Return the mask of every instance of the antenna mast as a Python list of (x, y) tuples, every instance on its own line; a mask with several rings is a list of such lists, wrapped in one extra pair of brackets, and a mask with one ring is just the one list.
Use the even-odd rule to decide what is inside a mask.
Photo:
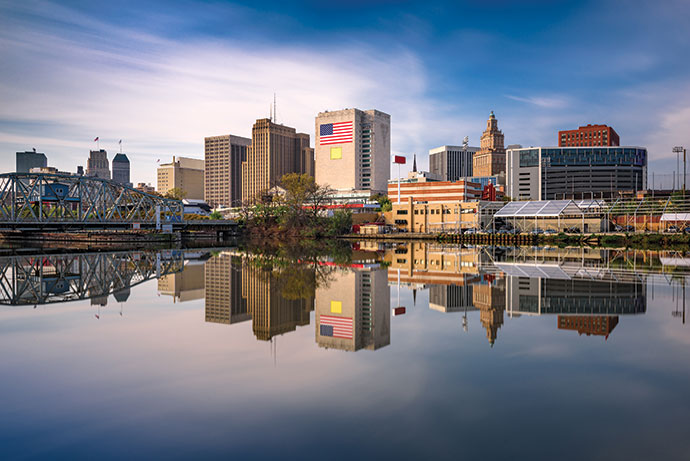
[(276, 104), (276, 93), (274, 92), (273, 111), (273, 122), (276, 123), (277, 123), (277, 119)]

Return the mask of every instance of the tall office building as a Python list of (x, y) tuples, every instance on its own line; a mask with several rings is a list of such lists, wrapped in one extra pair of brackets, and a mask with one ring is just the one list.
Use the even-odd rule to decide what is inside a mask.
[(86, 175), (103, 179), (111, 179), (110, 166), (107, 156), (107, 151), (103, 149), (94, 151), (92, 150), (87, 161)]
[(247, 158), (247, 151), (252, 139), (230, 135), (205, 137), (205, 173), (204, 196), (206, 202), (213, 207), (222, 206), (239, 206), (242, 201), (242, 164)]
[(473, 172), (475, 177), (485, 177), (498, 175), (505, 172), (506, 168), (506, 151), (504, 145), (504, 135), (498, 128), (497, 120), (492, 110), (488, 119), (486, 129), (481, 136), (480, 149), (473, 157)]
[(43, 168), (47, 167), (47, 156), (43, 153), (37, 153), (34, 148), (34, 151), (16, 152), (16, 172), (21, 173), (29, 173), (32, 168)]
[(293, 128), (274, 123), (269, 118), (256, 120), (252, 130), (252, 144), (248, 148), (246, 161), (242, 162), (242, 201), (249, 201), (255, 199), (258, 194), (279, 184), (282, 177), (289, 173), (300, 173), (314, 176), (314, 151), (309, 145), (309, 134), (299, 133)]
[(585, 126), (581, 126), (575, 130), (567, 130), (559, 131), (558, 142), (558, 147), (602, 146), (620, 146), (620, 140), (619, 136), (614, 129), (606, 125), (593, 125), (589, 124)]
[(319, 113), (315, 121), (315, 132), (316, 182), (321, 185), (327, 185), (338, 191), (363, 190), (385, 193), (390, 175), (390, 115), (376, 110), (345, 109), (337, 111)]
[(124, 185), (132, 186), (130, 179), (130, 163), (128, 158), (125, 154), (119, 153), (115, 155), (112, 161), (112, 177), (113, 181), (117, 182)]
[(447, 146), (447, 145), (429, 150), (429, 170), (430, 172), (441, 176), (443, 181), (455, 181), (473, 176), (473, 158), (476, 152), (480, 150), (478, 147), (467, 147), (466, 149), (462, 146)]
[(186, 199), (204, 200), (204, 160), (182, 157), (177, 157), (173, 156), (171, 163), (161, 164), (158, 169), (157, 174), (157, 191), (162, 194), (166, 193), (171, 189), (175, 188), (180, 189), (186, 193)]

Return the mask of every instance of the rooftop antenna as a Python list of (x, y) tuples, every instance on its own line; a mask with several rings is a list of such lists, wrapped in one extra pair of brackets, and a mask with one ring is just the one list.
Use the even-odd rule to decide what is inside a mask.
[(274, 92), (273, 111), (273, 122), (276, 123), (277, 123), (276, 98), (276, 93)]

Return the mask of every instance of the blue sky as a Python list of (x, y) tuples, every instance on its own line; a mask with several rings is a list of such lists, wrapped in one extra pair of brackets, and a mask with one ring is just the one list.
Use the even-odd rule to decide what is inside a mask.
[(674, 145), (690, 145), (690, 3), (684, 0), (642, 1), (404, 2), (385, 1), (315, 2), (98, 2), (0, 1), (0, 171), (14, 170), (14, 152), (35, 147), (49, 156), (49, 164), (68, 171), (85, 164), (94, 136), (114, 155), (120, 138), (132, 164), (132, 181), (155, 182), (156, 160), (168, 161), (172, 155), (203, 156), (203, 136), (231, 133), (250, 137), (253, 120), (267, 115), (274, 90), (278, 96), (278, 121), (314, 135), (314, 116), (321, 111), (350, 107), (382, 109), (392, 116), (392, 146), (394, 153), (417, 153), (420, 166), (426, 167), (428, 149), (445, 144), (459, 144), (465, 135), (477, 146), (490, 109), (496, 113), (507, 144), (556, 145), (557, 131), (588, 123), (607, 123), (616, 129), (625, 145), (648, 146), (651, 170), (661, 174), (675, 169)]

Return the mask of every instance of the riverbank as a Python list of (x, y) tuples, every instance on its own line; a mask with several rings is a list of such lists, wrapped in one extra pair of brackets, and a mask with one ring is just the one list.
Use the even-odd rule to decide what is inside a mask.
[(75, 249), (79, 250), (102, 249), (120, 250), (137, 249), (190, 248), (223, 245), (236, 240), (235, 236), (226, 233), (213, 231), (187, 231), (165, 232), (150, 230), (98, 230), (62, 232), (7, 230), (0, 232), (0, 245), (11, 248), (23, 247)]
[(468, 234), (422, 233), (392, 233), (390, 234), (349, 234), (342, 237), (349, 240), (417, 241), (437, 241), (447, 243), (511, 246), (517, 246), (547, 244), (557, 246), (570, 246), (611, 247), (624, 248), (628, 247), (658, 249), (672, 247), (690, 247), (690, 235), (686, 234), (634, 233), (626, 234), (622, 233), (612, 234), (555, 234), (551, 235), (539, 234), (490, 234), (486, 233)]

